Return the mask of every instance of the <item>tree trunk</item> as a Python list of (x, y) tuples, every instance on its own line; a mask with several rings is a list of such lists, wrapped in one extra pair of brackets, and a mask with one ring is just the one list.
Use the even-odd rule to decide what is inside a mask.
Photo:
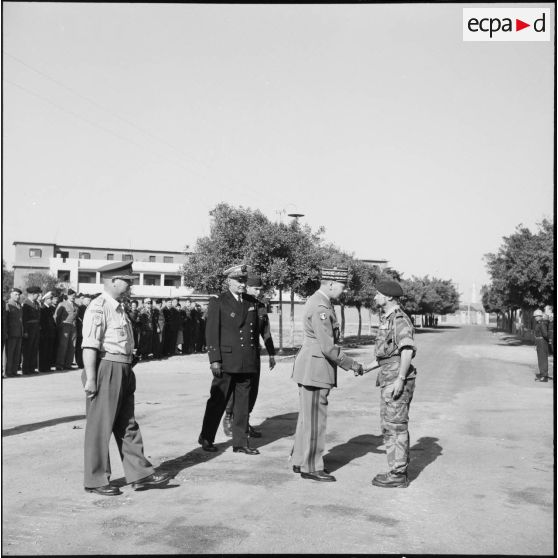
[(290, 329), (291, 327), (290, 334), (290, 346), (293, 347), (295, 346), (295, 330), (294, 307), (294, 292), (291, 288), (290, 297), (290, 322), (291, 320)]
[(357, 342), (360, 343), (361, 333), (362, 324), (361, 309), (360, 304), (358, 307), (357, 305), (358, 317), (358, 327), (357, 338)]
[(344, 340), (345, 328), (345, 307), (343, 303), (340, 304), (341, 318), (340, 341), (342, 344)]
[(279, 353), (281, 354), (283, 351), (283, 330), (282, 309), (282, 290), (280, 287), (279, 292)]

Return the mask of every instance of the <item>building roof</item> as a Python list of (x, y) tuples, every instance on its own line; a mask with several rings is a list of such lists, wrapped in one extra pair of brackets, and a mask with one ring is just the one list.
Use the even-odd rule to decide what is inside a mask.
[(71, 245), (56, 243), (33, 242), (23, 241), (14, 241), (12, 245), (36, 245), (51, 246), (59, 248), (67, 248), (79, 250), (94, 250), (126, 252), (149, 252), (170, 254), (177, 255), (191, 254), (191, 252), (175, 251), (152, 249), (122, 248), (92, 246)]

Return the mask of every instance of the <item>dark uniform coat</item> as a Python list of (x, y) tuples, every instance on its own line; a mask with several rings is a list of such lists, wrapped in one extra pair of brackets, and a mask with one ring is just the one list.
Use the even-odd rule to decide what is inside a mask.
[(54, 320), (54, 316), (55, 306), (42, 306), (40, 310), (40, 330), (39, 353), (39, 371), (43, 372), (50, 371), (51, 366), (54, 361), (54, 357), (56, 350), (56, 324)]
[(22, 303), (22, 320), (24, 336), (22, 344), (22, 353), (23, 357), (22, 368), (22, 374), (28, 374), (33, 373), (37, 367), (38, 363), (38, 357), (40, 330), (40, 306), (38, 302), (27, 299)]
[(17, 371), (21, 360), (21, 349), (23, 333), (22, 309), (20, 304), (10, 300), (5, 303), (5, 308), (3, 328), (3, 334), (5, 337), (5, 351), (6, 357), (5, 376), (13, 376), (17, 375)]
[(209, 362), (222, 362), (223, 371), (230, 373), (255, 373), (259, 371), (260, 364), (258, 311), (254, 300), (244, 295), (242, 304), (238, 302), (229, 290), (216, 298), (210, 299), (208, 307), (206, 328)]

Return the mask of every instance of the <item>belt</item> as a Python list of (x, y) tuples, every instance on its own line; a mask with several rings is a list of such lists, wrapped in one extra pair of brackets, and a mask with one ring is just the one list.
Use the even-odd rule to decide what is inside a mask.
[(379, 365), (389, 364), (393, 362), (399, 362), (401, 359), (400, 355), (394, 355), (394, 356), (383, 358), (377, 358), (377, 361)]
[(100, 359), (102, 359), (114, 362), (128, 363), (132, 363), (132, 355), (128, 355), (120, 354), (105, 352), (100, 352), (99, 355)]
[(28, 320), (24, 323), (30, 324), (31, 323), (39, 323), (39, 320), (37, 319), (35, 320)]

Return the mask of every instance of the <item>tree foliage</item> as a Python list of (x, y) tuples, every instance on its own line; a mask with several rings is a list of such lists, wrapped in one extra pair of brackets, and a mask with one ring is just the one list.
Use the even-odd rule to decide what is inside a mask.
[(14, 274), (13, 270), (8, 270), (5, 260), (2, 260), (2, 298), (4, 301), (8, 299), (10, 290), (14, 285)]
[(57, 277), (47, 273), (41, 272), (33, 272), (26, 275), (25, 280), (25, 287), (27, 288), (32, 286), (41, 288), (41, 292), (52, 291), (56, 291), (59, 281)]
[(455, 287), (450, 280), (445, 280), (427, 276), (421, 278), (413, 276), (411, 280), (402, 280), (402, 287), (405, 293), (402, 303), (406, 313), (413, 314), (429, 315), (438, 314), (443, 315), (453, 313), (459, 309), (459, 295)]
[(553, 303), (554, 293), (554, 224), (545, 218), (538, 226), (538, 231), (534, 233), (522, 225), (518, 225), (514, 233), (504, 238), (498, 252), (485, 254), (485, 259), (491, 280), (490, 284), (482, 287), (482, 299), (485, 310), (493, 312), (502, 312), (520, 308), (542, 306)]

